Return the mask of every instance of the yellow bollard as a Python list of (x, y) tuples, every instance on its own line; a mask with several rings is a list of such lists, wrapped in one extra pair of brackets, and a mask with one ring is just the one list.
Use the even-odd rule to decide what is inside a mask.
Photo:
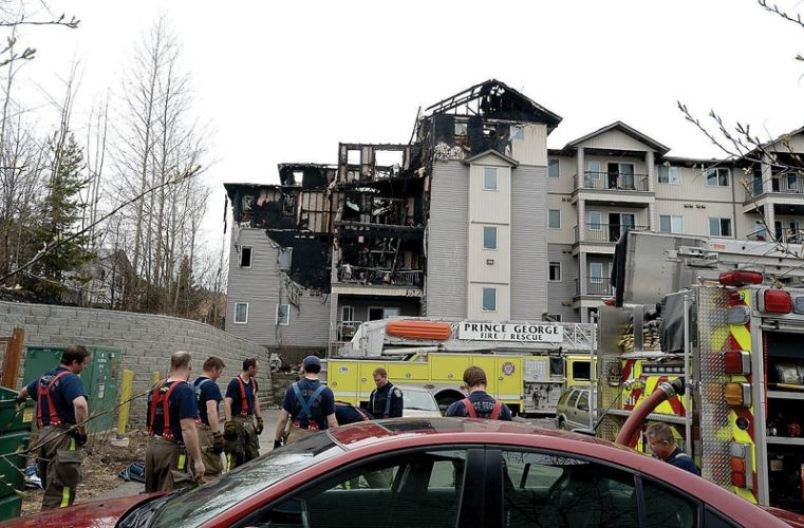
[(130, 401), (132, 395), (134, 374), (132, 370), (125, 369), (122, 374), (120, 389), (120, 403), (117, 426), (117, 433), (118, 437), (122, 437), (125, 434), (128, 422), (131, 402)]

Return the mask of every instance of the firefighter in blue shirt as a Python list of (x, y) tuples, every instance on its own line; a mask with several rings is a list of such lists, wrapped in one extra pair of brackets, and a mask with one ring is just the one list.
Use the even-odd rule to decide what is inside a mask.
[(655, 457), (679, 468), (687, 471), (696, 475), (700, 475), (699, 471), (691, 457), (676, 445), (672, 430), (668, 424), (660, 422), (654, 422), (648, 426), (646, 433), (651, 449)]
[(17, 403), (23, 403), (28, 396), (37, 399), (37, 423), (39, 431), (38, 471), (45, 491), (41, 509), (66, 507), (73, 504), (80, 479), (81, 454), (79, 450), (87, 441), (87, 422), (89, 414), (87, 400), (82, 381), (78, 376), (89, 362), (89, 353), (84, 346), (71, 345), (63, 352), (59, 366), (49, 371), (22, 389), (17, 398)]
[(308, 356), (303, 361), (304, 378), (292, 384), (287, 390), (284, 397), (275, 435), (274, 448), (282, 446), (286, 424), (290, 421), (292, 425), (288, 436), (287, 443), (291, 443), (317, 431), (337, 427), (334, 396), (333, 392), (319, 381), (318, 376), (321, 369), (321, 362), (317, 356)]
[(219, 403), (224, 399), (216, 382), (221, 375), (225, 365), (221, 358), (212, 355), (204, 362), (202, 374), (193, 381), (193, 388), (197, 397), (200, 421), (199, 432), (199, 441), (206, 470), (204, 476), (212, 478), (219, 476), (223, 469), (220, 456), (224, 449), (224, 441), (219, 418)]
[(403, 417), (403, 396), (402, 391), (389, 382), (386, 369), (380, 367), (374, 370), (373, 375), (376, 387), (371, 393), (369, 399), (369, 413), (376, 419)]
[(452, 403), (446, 411), (446, 417), (460, 417), (483, 418), (508, 421), (512, 420), (511, 410), (501, 402), (497, 401), (486, 392), (487, 378), (483, 369), (476, 366), (471, 366), (464, 371), (463, 379), (469, 393), (468, 398)]
[[(152, 492), (170, 490), (191, 485), (193, 480), (202, 482), (205, 472), (205, 468), (200, 448), (196, 424), (198, 410), (195, 392), (187, 381), (190, 375), (191, 359), (189, 352), (179, 351), (171, 355), (169, 376), (154, 387), (148, 397), (147, 423), (149, 432), (149, 438), (145, 458), (145, 492)], [(188, 471), (188, 454), (192, 462), (192, 476)]]
[(225, 447), (228, 470), (232, 469), (259, 456), (259, 440), (258, 435), (262, 433), (264, 426), (258, 399), (258, 385), (255, 377), (259, 366), (256, 358), (250, 358), (243, 361), (243, 370), (239, 375), (231, 380), (227, 387), (224, 400), (224, 410), (226, 422), (224, 428)]

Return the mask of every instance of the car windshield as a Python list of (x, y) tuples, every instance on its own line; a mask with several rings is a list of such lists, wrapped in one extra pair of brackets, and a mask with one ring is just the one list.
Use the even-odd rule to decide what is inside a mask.
[(272, 451), (224, 475), (217, 481), (197, 488), (175, 497), (163, 506), (149, 526), (167, 528), (193, 527), (198, 526), (224, 511), (234, 506), (287, 476), (344, 452), (342, 448), (337, 446), (326, 433), (320, 433), (301, 440), (281, 449)]
[(402, 392), (404, 398), (403, 402), (404, 408), (414, 410), (439, 411), (437, 404), (432, 396), (428, 392), (412, 390), (409, 389)]

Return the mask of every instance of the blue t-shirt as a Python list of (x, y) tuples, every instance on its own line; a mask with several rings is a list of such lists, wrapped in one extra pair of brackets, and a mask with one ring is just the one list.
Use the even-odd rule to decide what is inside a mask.
[[(327, 420), (327, 416), (335, 413), (335, 402), (333, 392), (326, 386), (315, 399), (309, 403), (310, 412), (319, 429), (323, 430), (328, 428)], [(298, 421), (300, 427), (307, 430), (310, 420), (309, 416), (302, 417), (302, 404), (298, 400), (293, 389), (293, 385), (288, 387), (283, 400), (282, 408), (289, 413), (293, 422)], [(302, 397), (308, 400), (322, 383), (318, 380), (302, 379), (297, 382)]]
[[(27, 387), (27, 391), (30, 397), (38, 401), (39, 391), (44, 391), (55, 375), (61, 372), (70, 372), (60, 377), (50, 388), (50, 394), (61, 423), (76, 424), (75, 413), (73, 403), (74, 399), (81, 396), (86, 396), (82, 382), (78, 375), (60, 366), (49, 371), (39, 378), (30, 383)], [(50, 421), (50, 411), (47, 398), (43, 394), (41, 414), (43, 425), (48, 425)]]
[[(496, 400), (489, 395), (484, 391), (474, 391), (468, 397), (474, 408), (478, 418), (490, 418), (494, 408)], [(459, 400), (451, 404), (446, 411), (446, 417), (468, 417), (469, 413), (463, 402)], [(512, 415), (510, 409), (503, 403), (498, 419), (508, 421), (512, 421)]]
[[(242, 380), (239, 376), (230, 381), (227, 387), (225, 398), (232, 398), (232, 416), (240, 416), (243, 407), (242, 402), (242, 398), (240, 384)], [(247, 403), (246, 415), (254, 415), (254, 410), (255, 394), (258, 390), (257, 382), (254, 378), (250, 378), (248, 383), (243, 383), (245, 391)]]
[[(198, 408), (195, 393), (190, 384), (184, 381), (174, 381), (162, 384), (163, 390), (167, 391), (173, 384), (177, 384), (170, 395), (169, 404), (169, 427), (174, 439), (178, 442), (183, 442), (180, 420), (190, 418), (194, 419), (198, 417)], [(164, 436), (164, 418), (162, 414), (162, 407), (161, 403), (157, 409), (153, 425), (149, 423), (152, 427), (154, 434)], [(153, 391), (149, 394), (148, 401), (148, 418), (150, 422)]]
[(692, 473), (696, 475), (700, 475), (700, 473), (692, 458), (680, 449), (678, 446), (667, 460), (668, 463), (682, 469)]
[(193, 381), (193, 386), (197, 399), (199, 414), (201, 420), (203, 424), (209, 425), (209, 420), (207, 412), (207, 402), (211, 400), (216, 402), (216, 407), (223, 398), (217, 383), (212, 379), (205, 376), (200, 376)]
[(371, 420), (367, 412), (348, 403), (342, 402), (335, 402), (335, 414), (338, 425), (344, 425), (357, 422)]

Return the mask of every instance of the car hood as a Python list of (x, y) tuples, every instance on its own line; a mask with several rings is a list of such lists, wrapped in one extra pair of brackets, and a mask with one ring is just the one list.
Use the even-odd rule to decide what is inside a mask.
[(804, 528), (804, 515), (772, 507), (760, 506), (762, 509), (795, 528)]
[(62, 509), (47, 510), (41, 513), (15, 519), (0, 524), (0, 528), (32, 528), (45, 526), (49, 527), (70, 528), (114, 528), (121, 517), (130, 509), (137, 505), (162, 494), (142, 494), (127, 497), (89, 502)]

